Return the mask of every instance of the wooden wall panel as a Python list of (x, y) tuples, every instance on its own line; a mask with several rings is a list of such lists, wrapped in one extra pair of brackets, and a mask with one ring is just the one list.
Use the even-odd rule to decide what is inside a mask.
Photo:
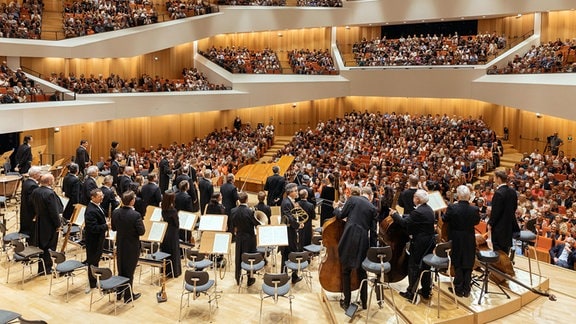
[(572, 10), (570, 11), (558, 11), (543, 13), (546, 19), (543, 19), (543, 25), (541, 38), (543, 42), (554, 41), (558, 38), (563, 41), (576, 38), (576, 11)]

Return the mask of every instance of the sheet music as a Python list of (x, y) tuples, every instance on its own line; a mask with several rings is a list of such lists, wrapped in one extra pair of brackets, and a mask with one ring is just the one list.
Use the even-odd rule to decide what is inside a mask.
[(69, 198), (62, 196), (59, 195), (58, 197), (59, 197), (62, 203), (63, 207), (63, 209), (65, 209), (69, 201)]
[(78, 213), (76, 220), (74, 223), (77, 225), (81, 227), (84, 225), (85, 219), (85, 215), (86, 207), (84, 206), (82, 206)]
[(428, 204), (435, 212), (439, 210), (441, 210), (447, 208), (447, 205), (439, 191), (433, 191), (435, 192), (430, 192), (428, 196), (429, 198)]
[(257, 226), (258, 236), (257, 235), (258, 241), (258, 246), (288, 246), (288, 239), (287, 228), (284, 224), (279, 226)]
[(215, 254), (228, 254), (229, 247), (230, 243), (230, 237), (231, 235), (227, 233), (218, 233), (214, 235), (213, 252)]
[(199, 231), (221, 231), (225, 230), (224, 221), (226, 217), (225, 215), (203, 215), (200, 219)]
[(153, 222), (149, 232), (146, 240), (149, 241), (156, 242), (160, 242), (163, 240), (165, 232), (167, 227), (167, 223), (163, 222)]
[(197, 215), (193, 213), (184, 211), (180, 211), (178, 212), (179, 222), (179, 228), (181, 229), (188, 230), (192, 230), (194, 225), (196, 221)]
[(161, 209), (156, 207), (153, 212), (150, 218), (150, 221), (155, 222), (161, 222), (162, 220), (162, 211)]

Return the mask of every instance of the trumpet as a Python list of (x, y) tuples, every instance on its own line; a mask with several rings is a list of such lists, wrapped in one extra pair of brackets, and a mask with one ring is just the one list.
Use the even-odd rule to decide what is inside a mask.
[(255, 217), (261, 225), (268, 225), (269, 223), (268, 217), (264, 212), (256, 209), (254, 215)]
[(299, 224), (303, 224), (307, 222), (309, 217), (308, 213), (297, 204), (296, 203), (296, 207), (294, 207), (291, 211), (291, 215), (297, 220)]

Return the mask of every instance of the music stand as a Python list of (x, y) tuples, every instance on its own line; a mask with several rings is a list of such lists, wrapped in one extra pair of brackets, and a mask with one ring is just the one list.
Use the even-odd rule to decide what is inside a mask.
[(179, 225), (179, 229), (183, 230), (185, 235), (185, 241), (188, 242), (188, 232), (192, 233), (193, 230), (197, 221), (198, 221), (198, 217), (195, 213), (184, 211), (178, 211)]
[(258, 225), (257, 228), (257, 247), (271, 247), (273, 251), (272, 254), (272, 264), (275, 268), (277, 264), (277, 250), (279, 246), (288, 246), (288, 234), (286, 225)]
[[(230, 255), (230, 247), (232, 239), (232, 234), (226, 232), (204, 231), (201, 236), (200, 244), (199, 248), (199, 252), (208, 255), (212, 255), (216, 260), (216, 256), (222, 256), (222, 257)], [(217, 285), (217, 278), (216, 274), (217, 264), (215, 261), (214, 271), (215, 285)], [(223, 279), (224, 277), (222, 273), (225, 275), (226, 271), (221, 272), (220, 278)]]
[(429, 200), (427, 204), (432, 208), (434, 212), (435, 212), (446, 209), (447, 205), (439, 191), (433, 191), (428, 194)]

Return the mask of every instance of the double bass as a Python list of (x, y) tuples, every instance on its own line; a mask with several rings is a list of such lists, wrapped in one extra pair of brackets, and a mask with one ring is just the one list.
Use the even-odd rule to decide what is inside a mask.
[[(343, 292), (342, 286), (341, 265), (339, 257), (338, 245), (344, 231), (345, 223), (344, 221), (334, 216), (324, 222), (322, 233), (322, 244), (325, 248), (325, 255), (319, 266), (319, 279), (321, 287), (325, 290), (331, 292)], [(355, 290), (359, 288), (360, 282), (354, 269), (351, 275), (351, 290)], [(337, 174), (335, 174), (334, 188), (339, 188), (339, 178)], [(336, 195), (338, 194), (338, 190), (336, 190)]]
[[(403, 280), (408, 274), (408, 256), (406, 252), (406, 245), (409, 241), (409, 237), (404, 228), (394, 222), (391, 216), (388, 216), (379, 223), (379, 229), (378, 238), (381, 244), (391, 247), (392, 252), (392, 256), (390, 261), (391, 269), (387, 276), (389, 282), (397, 282)], [(401, 193), (404, 189), (407, 178), (405, 175), (399, 185), (395, 193), (391, 208), (395, 208)]]

